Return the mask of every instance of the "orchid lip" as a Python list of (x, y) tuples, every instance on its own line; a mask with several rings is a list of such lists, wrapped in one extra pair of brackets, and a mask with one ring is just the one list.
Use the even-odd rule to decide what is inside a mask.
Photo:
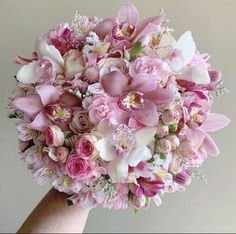
[(128, 39), (133, 33), (135, 29), (135, 26), (132, 25), (127, 22), (122, 22), (122, 23), (115, 26), (112, 30), (112, 35), (114, 39), (121, 40)]

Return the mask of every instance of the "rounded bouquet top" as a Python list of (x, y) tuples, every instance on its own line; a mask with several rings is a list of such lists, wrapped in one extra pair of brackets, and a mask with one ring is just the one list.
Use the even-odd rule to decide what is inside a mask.
[(77, 12), (72, 24), (62, 23), (52, 28), (42, 37), (38, 38), (31, 58), (17, 57), (15, 62), (22, 66), (16, 75), (17, 87), (10, 99), (10, 107), (14, 110), (10, 117), (20, 118), (16, 125), (20, 144), (20, 154), (33, 174), (33, 179), (40, 184), (48, 182), (56, 189), (68, 194), (68, 205), (79, 204), (87, 208), (92, 208), (99, 204), (107, 208), (124, 208), (133, 207), (137, 209), (148, 206), (152, 198), (158, 206), (165, 192), (184, 191), (193, 178), (203, 177), (198, 168), (209, 155), (215, 156), (220, 152), (208, 133), (216, 131), (224, 127), (229, 123), (229, 119), (221, 114), (211, 113), (213, 98), (223, 92), (221, 73), (208, 63), (209, 56), (198, 52), (190, 31), (185, 32), (177, 41), (172, 35), (173, 30), (167, 27), (164, 13), (146, 19), (138, 24), (139, 13), (134, 5), (126, 3), (119, 10), (117, 16), (101, 20), (95, 17), (80, 16)]

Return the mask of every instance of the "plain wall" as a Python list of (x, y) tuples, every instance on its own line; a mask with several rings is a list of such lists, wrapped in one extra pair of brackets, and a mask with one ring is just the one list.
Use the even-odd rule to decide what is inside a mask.
[[(174, 28), (176, 37), (187, 30), (191, 30), (198, 49), (202, 52), (208, 52), (211, 56), (210, 62), (224, 73), (225, 86), (229, 89), (230, 93), (217, 100), (213, 108), (215, 112), (220, 112), (229, 116), (233, 122), (228, 127), (212, 135), (221, 150), (221, 155), (216, 158), (210, 158), (205, 162), (203, 169), (208, 179), (207, 185), (199, 181), (194, 182), (185, 193), (168, 194), (164, 197), (162, 206), (158, 208), (154, 204), (147, 210), (139, 211), (136, 215), (132, 209), (123, 211), (107, 210), (100, 207), (91, 211), (85, 231), (90, 232), (236, 232), (236, 159), (235, 148), (236, 144), (235, 137), (236, 126), (235, 122), (236, 78), (235, 74), (236, 68), (236, 0), (132, 0), (140, 11), (143, 18), (158, 13), (162, 6), (170, 20), (169, 26)], [(48, 186), (39, 187), (31, 180), (31, 175), (17, 154), (17, 137), (15, 132), (14, 121), (7, 119), (3, 106), (15, 85), (14, 78), (17, 68), (13, 63), (14, 55), (19, 54), (29, 57), (36, 38), (44, 33), (52, 26), (58, 23), (72, 20), (77, 8), (81, 15), (96, 15), (104, 18), (108, 16), (116, 15), (117, 10), (124, 1), (98, 0), (99, 1), (85, 0), (0, 0), (0, 95), (1, 99), (0, 134), (1, 153), (0, 158), (0, 232), (15, 232), (30, 212), (48, 190)]]

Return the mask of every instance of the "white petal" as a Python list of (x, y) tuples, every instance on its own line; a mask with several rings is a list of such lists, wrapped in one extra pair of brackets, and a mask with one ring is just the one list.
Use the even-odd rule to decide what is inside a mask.
[(137, 149), (134, 149), (130, 154), (128, 157), (128, 162), (131, 167), (134, 167), (138, 165), (141, 161), (145, 161), (150, 159), (152, 156), (150, 149), (148, 149), (148, 148), (144, 146)]
[(143, 128), (138, 130), (134, 133), (136, 145), (136, 149), (137, 148), (144, 146), (147, 146), (153, 139), (156, 132), (156, 128)]
[(99, 132), (97, 133), (102, 135), (100, 136), (104, 136), (106, 137), (111, 136), (114, 131), (114, 129), (109, 126), (108, 122), (104, 120), (105, 121), (101, 121), (96, 128), (96, 132)]
[(39, 58), (46, 56), (50, 58), (62, 66), (64, 66), (64, 60), (59, 51), (56, 47), (52, 45), (48, 45), (45, 39), (39, 38), (38, 39), (36, 43), (35, 48), (35, 49)]
[(123, 182), (127, 179), (128, 175), (128, 163), (126, 158), (116, 158), (116, 159), (111, 161), (109, 164), (109, 166), (108, 173), (111, 178), (114, 184), (115, 183)]
[(177, 42), (176, 47), (178, 49), (181, 51), (183, 56), (185, 65), (189, 64), (193, 57), (195, 53), (196, 49), (196, 45), (193, 39), (190, 31), (188, 31), (181, 35)]
[(177, 75), (177, 79), (180, 79), (189, 81), (193, 82), (197, 84), (209, 84), (210, 82), (210, 77), (208, 73), (207, 69), (204, 69), (199, 66), (188, 66), (183, 69), (182, 74)]
[(32, 62), (21, 67), (22, 68), (18, 71), (16, 79), (20, 82), (26, 84), (36, 83), (37, 82), (37, 78), (35, 72), (35, 65), (36, 61), (34, 61)]
[(95, 145), (95, 146), (99, 152), (100, 156), (103, 160), (108, 161), (112, 160), (116, 157), (116, 153), (114, 147), (111, 143), (111, 140), (108, 138), (103, 138), (94, 143)]

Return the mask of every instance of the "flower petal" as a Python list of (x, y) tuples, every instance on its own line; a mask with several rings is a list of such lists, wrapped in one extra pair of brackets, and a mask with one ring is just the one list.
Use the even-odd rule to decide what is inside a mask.
[(188, 140), (192, 140), (195, 144), (200, 145), (201, 145), (205, 137), (205, 132), (201, 131), (202, 130), (188, 128), (186, 135)]
[(141, 109), (136, 111), (133, 111), (134, 116), (137, 121), (147, 126), (152, 127), (156, 125), (158, 121), (158, 112), (157, 112), (155, 104), (147, 100), (145, 100), (144, 103), (144, 108)]
[(104, 89), (109, 95), (113, 96), (117, 96), (123, 93), (126, 89), (128, 84), (128, 80), (126, 76), (120, 72), (118, 71), (114, 71), (109, 73), (108, 73), (105, 75), (100, 79), (100, 83), (101, 83)]
[(169, 104), (174, 101), (174, 95), (171, 91), (162, 88), (158, 85), (155, 90), (148, 92), (146, 92), (143, 97), (147, 99), (156, 105), (158, 106), (162, 105)]
[(183, 69), (181, 74), (177, 75), (176, 74), (177, 79), (190, 81), (195, 83), (198, 84), (209, 84), (210, 82), (210, 77), (208, 73), (207, 69), (205, 69), (199, 66), (195, 65), (193, 66), (188, 66)]
[(113, 28), (116, 24), (116, 19), (114, 18), (107, 18), (105, 19), (95, 26), (92, 30), (94, 32), (101, 38), (99, 39), (103, 39), (109, 34), (110, 34)]
[(217, 146), (212, 138), (207, 134), (206, 135), (206, 136), (202, 144), (205, 149), (209, 155), (214, 156), (220, 155), (219, 154), (220, 152)]
[(37, 86), (36, 89), (37, 91), (40, 96), (42, 102), (44, 106), (51, 104), (53, 104), (58, 101), (59, 97), (59, 94), (57, 88), (53, 86), (49, 85), (39, 85), (41, 86)]
[(26, 84), (30, 84), (35, 83), (37, 82), (37, 78), (35, 72), (35, 64), (38, 62), (34, 61), (32, 62), (27, 64), (21, 67), (21, 68), (18, 72), (16, 78), (19, 82)]
[(128, 157), (128, 162), (131, 167), (136, 167), (141, 161), (145, 161), (150, 159), (152, 156), (150, 149), (146, 148), (148, 147), (142, 146), (144, 147), (136, 148), (135, 149), (131, 151), (130, 155)]
[(35, 118), (28, 126), (28, 127), (39, 131), (43, 131), (44, 127), (45, 127), (51, 124), (52, 123), (48, 117), (42, 112), (40, 112)]
[(136, 33), (134, 38), (133, 41), (135, 42), (139, 40), (142, 36), (147, 36), (157, 31), (158, 27), (159, 26), (153, 23), (149, 23), (140, 31), (138, 32), (140, 33)]
[(124, 22), (128, 22), (130, 24), (135, 26), (137, 24), (139, 17), (139, 12), (135, 6), (131, 3), (126, 3), (121, 6), (118, 12), (118, 18), (120, 23)]
[(230, 119), (224, 115), (216, 113), (210, 113), (207, 115), (207, 119), (204, 122), (201, 127), (201, 129), (207, 132), (212, 132), (217, 131), (225, 127), (230, 123)]
[(154, 136), (156, 132), (156, 128), (154, 127), (152, 128), (143, 128), (138, 130), (134, 133), (135, 141), (136, 145), (135, 148), (144, 147), (142, 146), (147, 146), (154, 138)]
[(123, 182), (127, 179), (128, 175), (128, 167), (129, 169), (128, 163), (126, 159), (127, 158), (121, 158), (117, 157), (116, 159), (111, 161), (109, 164), (109, 166), (108, 173), (111, 178), (113, 183), (116, 183)]
[(110, 161), (114, 159), (116, 156), (115, 148), (114, 147), (111, 143), (111, 139), (109, 138), (103, 138), (99, 140), (94, 143), (95, 146), (99, 152), (100, 157), (104, 160), (106, 161)]
[(144, 92), (146, 92), (151, 91), (155, 89), (157, 85), (156, 79), (152, 76), (147, 74), (139, 74), (135, 76), (132, 82), (129, 86), (129, 90)]
[(50, 58), (54, 61), (61, 65), (62, 66), (64, 66), (64, 60), (58, 49), (53, 45), (48, 45), (44, 38), (38, 38), (38, 40), (36, 42), (35, 49), (37, 53), (38, 57), (38, 58), (42, 58), (42, 57), (46, 56)]
[(193, 39), (190, 31), (188, 31), (181, 35), (176, 44), (176, 48), (180, 50), (182, 52), (183, 60), (184, 58), (184, 63), (185, 65), (189, 64), (193, 57), (195, 53), (196, 49), (196, 45)]
[(41, 110), (43, 107), (41, 100), (39, 95), (31, 95), (22, 97), (15, 98), (12, 102), (12, 107), (23, 112), (31, 118), (36, 116)]

